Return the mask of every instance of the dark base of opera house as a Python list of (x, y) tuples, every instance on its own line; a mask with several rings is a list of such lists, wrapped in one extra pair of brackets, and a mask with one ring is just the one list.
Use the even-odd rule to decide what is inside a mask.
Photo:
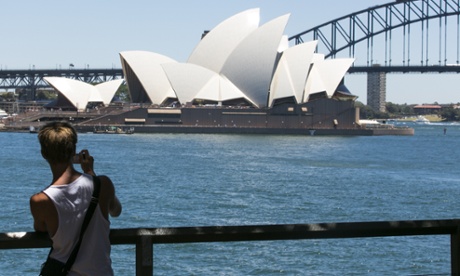
[(269, 109), (261, 109), (238, 107), (227, 107), (211, 106), (172, 108), (160, 108), (140, 107), (117, 114), (102, 116), (82, 123), (78, 126), (81, 131), (92, 131), (95, 126), (117, 125), (134, 127), (136, 133), (201, 133), (276, 134), (327, 135), (413, 135), (414, 131), (410, 128), (397, 128), (391, 125), (380, 124), (376, 125), (365, 125), (359, 124), (359, 109), (354, 107), (353, 101), (344, 101), (329, 99), (320, 99), (315, 101), (299, 105), (295, 104), (282, 104)]
[(103, 133), (101, 129), (109, 127), (117, 127), (123, 129), (129, 128), (136, 133), (210, 133), (233, 134), (256, 134), (343, 135), (414, 135), (414, 129), (405, 127), (397, 127), (387, 124), (364, 124), (359, 121), (359, 108), (354, 107), (353, 101), (343, 101), (335, 99), (320, 99), (302, 104), (281, 104), (272, 108), (263, 109), (243, 107), (195, 106), (176, 108), (143, 107), (131, 105), (127, 107), (113, 106), (78, 113), (75, 111), (69, 115), (69, 111), (65, 112), (56, 111), (34, 116), (30, 123), (36, 126), (52, 120), (71, 120), (79, 132), (96, 132)]

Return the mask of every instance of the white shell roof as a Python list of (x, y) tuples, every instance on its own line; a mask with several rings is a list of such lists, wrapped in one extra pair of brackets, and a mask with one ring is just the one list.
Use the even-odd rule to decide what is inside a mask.
[[(176, 96), (161, 66), (161, 64), (172, 62), (176, 64), (175, 60), (163, 55), (152, 52), (144, 51), (126, 51), (120, 53), (120, 57), (130, 66), (139, 81), (153, 104), (161, 104), (166, 98), (175, 98)], [(127, 82), (137, 81), (133, 79), (127, 79)]]
[(281, 53), (288, 49), (289, 47), (289, 39), (287, 35), (283, 35), (279, 46), (278, 48), (278, 52)]
[(294, 96), (298, 104), (303, 101), (303, 95), (310, 66), (317, 43), (317, 41), (311, 41), (311, 42), (300, 44), (287, 49), (283, 52), (272, 80), (269, 99), (269, 106), (272, 106), (274, 100), (276, 99)]
[(303, 98), (303, 102), (307, 102), (310, 94), (312, 94), (326, 91), (326, 87), (324, 83), (318, 70), (318, 64), (319, 64), (325, 61), (324, 60), (325, 55), (323, 54), (313, 54), (313, 58), (310, 70), (308, 74), (307, 80), (306, 84)]
[(344, 58), (342, 59), (337, 59), (325, 60), (317, 65), (317, 68), (325, 86), (325, 89), (329, 97), (334, 94), (341, 81), (348, 70), (355, 60), (351, 58)]
[(94, 86), (83, 82), (71, 79), (60, 77), (44, 77), (44, 80), (48, 82), (52, 86), (59, 92), (68, 99), (70, 103), (79, 110), (84, 110), (87, 105), (91, 95), (95, 90)]
[(273, 73), (278, 51), (283, 34), (290, 15), (284, 15), (269, 22), (260, 27), (248, 36), (236, 47), (227, 60), (221, 72), (254, 102), (260, 107), (267, 106), (268, 97), (268, 93)]
[(258, 28), (260, 19), (260, 12), (258, 8), (254, 9), (250, 9), (235, 15), (222, 22), (210, 31), (206, 35), (198, 44), (190, 56), (187, 62), (205, 67), (215, 72), (220, 72), (224, 64), (232, 52), (241, 41), (251, 33)]
[[(114, 80), (98, 84), (95, 86), (99, 93), (98, 93), (102, 102), (105, 104), (103, 105), (109, 105), (113, 98), (116, 92), (124, 80), (122, 79), (117, 79), (119, 80)], [(92, 101), (92, 97), (90, 97), (90, 102)]]
[(321, 92), (326, 92), (330, 98), (335, 92), (341, 81), (348, 70), (355, 60), (351, 58), (338, 59), (324, 60), (324, 55), (316, 54), (314, 56), (314, 63), (311, 69), (308, 77), (306, 86), (305, 90), (304, 101), (308, 100), (308, 95)]
[(283, 34), (289, 18), (289, 14), (276, 18), (259, 27), (260, 16), (258, 8), (244, 11), (231, 17), (219, 24), (205, 35), (192, 52), (187, 62), (181, 64), (170, 58), (156, 53), (141, 51), (120, 52), (126, 80), (133, 91), (132, 97), (141, 100), (145, 99), (144, 90), (152, 104), (161, 104), (168, 98), (177, 98), (182, 103), (191, 102), (195, 99), (203, 99), (215, 101), (222, 101), (239, 98), (244, 98), (257, 107), (271, 106), (276, 99), (294, 96), (298, 103), (306, 102), (311, 94), (323, 92), (331, 97), (354, 60), (350, 59), (324, 61), (324, 55), (314, 53), (317, 43), (316, 41), (289, 47), (288, 37)]
[(48, 82), (52, 86), (60, 93), (69, 100), (70, 103), (79, 110), (84, 110), (89, 102), (102, 102), (105, 104), (109, 104), (123, 80), (116, 80), (99, 84), (95, 86), (84, 82), (67, 78), (61, 77), (44, 77), (44, 80)]
[(202, 99), (220, 102), (233, 99), (241, 98), (245, 98), (250, 101), (240, 90), (225, 78), (220, 75), (219, 74), (208, 69), (194, 64), (178, 63), (170, 63), (162, 65), (180, 102), (183, 104), (191, 102), (195, 99)]

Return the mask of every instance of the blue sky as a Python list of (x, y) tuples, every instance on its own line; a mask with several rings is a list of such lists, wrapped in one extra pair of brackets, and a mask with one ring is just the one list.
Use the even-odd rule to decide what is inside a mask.
[[(289, 36), (295, 35), (320, 24), (369, 7), (390, 2), (389, 0), (354, 0), (350, 1), (334, 0), (309, 1), (295, 0), (231, 0), (226, 1), (206, 0), (191, 1), (187, 0), (151, 1), (145, 0), (88, 0), (72, 1), (44, 0), (39, 1), (23, 0), (2, 2), (2, 39), (0, 43), (0, 69), (26, 69), (31, 68), (44, 69), (67, 68), (71, 62), (78, 68), (120, 68), (119, 51), (142, 50), (160, 53), (182, 62), (186, 60), (198, 42), (203, 31), (213, 28), (222, 21), (235, 14), (251, 8), (261, 8), (261, 24), (285, 14), (291, 14), (285, 33)], [(398, 103), (460, 103), (460, 95), (458, 87), (460, 76), (455, 74), (444, 75), (434, 74), (408, 74), (402, 75), (390, 74), (387, 81), (387, 101)], [(346, 83), (352, 93), (359, 96), (359, 100), (366, 103), (366, 75), (347, 75)]]

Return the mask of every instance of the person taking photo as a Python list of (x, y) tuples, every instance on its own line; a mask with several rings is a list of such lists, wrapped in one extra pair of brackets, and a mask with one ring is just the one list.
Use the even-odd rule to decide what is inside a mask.
[[(33, 219), (33, 224), (35, 231), (48, 233), (52, 241), (52, 249), (48, 257), (66, 264), (73, 249), (77, 243), (85, 216), (91, 201), (95, 184), (94, 159), (86, 149), (76, 155), (77, 133), (73, 126), (66, 122), (51, 122), (41, 128), (38, 134), (38, 139), (40, 143), (42, 156), (48, 162), (52, 175), (52, 179), (50, 185), (42, 191), (30, 197), (30, 208)], [(78, 253), (68, 275), (113, 275), (110, 256), (111, 246), (109, 238), (110, 228), (109, 216), (117, 217), (121, 214), (122, 206), (116, 195), (114, 185), (109, 177), (101, 175), (96, 177), (100, 180), (98, 203), (83, 235)], [(74, 167), (74, 163), (80, 163), (82, 172), (77, 171)]]

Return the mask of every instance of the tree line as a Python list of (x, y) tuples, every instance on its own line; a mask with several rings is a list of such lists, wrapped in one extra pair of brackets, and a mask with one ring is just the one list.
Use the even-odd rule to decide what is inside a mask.
[[(374, 110), (369, 106), (357, 101), (356, 106), (360, 108), (360, 118), (367, 119), (395, 119), (419, 115), (414, 111), (415, 104), (410, 105), (406, 104), (397, 104), (389, 102), (386, 103), (386, 112), (380, 112)], [(437, 103), (434, 103), (434, 105), (440, 105), (442, 110), (438, 111), (433, 111), (433, 115), (437, 115), (441, 117), (442, 120), (451, 121), (460, 121), (460, 104), (455, 104), (441, 105)]]

